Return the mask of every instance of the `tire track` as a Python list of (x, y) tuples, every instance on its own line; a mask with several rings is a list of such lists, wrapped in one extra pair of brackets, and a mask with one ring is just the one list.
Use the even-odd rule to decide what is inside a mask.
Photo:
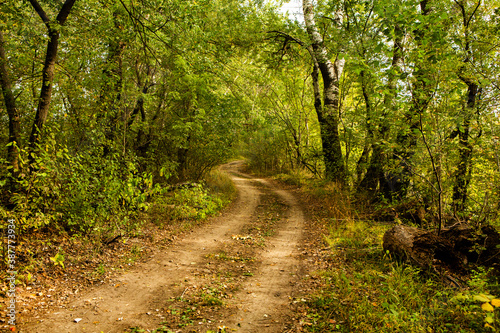
[[(239, 332), (282, 332), (288, 310), (289, 298), (293, 291), (291, 284), (298, 269), (299, 263), (296, 254), (297, 246), (302, 234), (304, 216), (295, 198), (289, 192), (277, 189), (272, 183), (246, 175), (240, 171), (244, 162), (235, 162), (225, 165), (220, 169), (230, 174), (240, 194), (230, 210), (188, 234), (163, 251), (155, 253), (150, 260), (137, 266), (106, 284), (98, 287), (72, 300), (65, 309), (56, 309), (39, 322), (32, 321), (18, 326), (19, 332), (31, 333), (66, 332), (74, 333), (87, 332), (123, 332), (132, 327), (140, 327), (144, 329), (154, 329), (159, 327), (166, 314), (166, 300), (189, 294), (188, 290), (208, 281), (199, 273), (207, 270), (207, 257), (211, 254), (230, 249), (236, 249), (236, 243), (232, 236), (253, 227), (256, 211), (264, 192), (274, 192), (286, 206), (286, 213), (276, 225), (275, 235), (265, 240), (266, 248), (254, 247), (253, 250), (258, 258), (254, 275), (240, 281), (239, 290), (224, 308), (212, 308), (222, 316), (221, 324)], [(174, 332), (206, 332), (208, 323), (198, 327), (190, 326), (184, 329), (172, 328)], [(219, 322), (210, 324), (210, 328), (217, 327)], [(77, 324), (74, 318), (82, 318)]]
[(230, 328), (240, 332), (283, 332), (290, 297), (293, 292), (292, 281), (299, 270), (298, 245), (301, 238), (304, 221), (304, 215), (296, 199), (287, 191), (274, 189), (268, 182), (261, 180), (259, 181), (270, 188), (289, 206), (288, 213), (279, 229), (276, 236), (269, 240), (268, 250), (261, 255), (261, 267), (258, 273), (243, 286), (242, 292), (235, 297), (239, 302), (239, 310), (235, 317), (229, 322)]

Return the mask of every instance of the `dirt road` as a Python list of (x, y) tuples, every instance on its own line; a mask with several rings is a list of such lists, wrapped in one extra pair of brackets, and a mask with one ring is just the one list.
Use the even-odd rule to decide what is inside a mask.
[(241, 172), (242, 162), (234, 162), (223, 166), (222, 170), (230, 174), (239, 192), (238, 198), (231, 209), (178, 240), (166, 250), (156, 252), (147, 262), (140, 264), (112, 281), (76, 298), (64, 309), (55, 309), (42, 320), (18, 327), (18, 331), (27, 333), (80, 332), (145, 332), (163, 328), (157, 332), (200, 332), (229, 330), (240, 332), (284, 332), (287, 324), (290, 300), (299, 265), (297, 247), (302, 236), (304, 216), (294, 196), (265, 180), (254, 178)]

